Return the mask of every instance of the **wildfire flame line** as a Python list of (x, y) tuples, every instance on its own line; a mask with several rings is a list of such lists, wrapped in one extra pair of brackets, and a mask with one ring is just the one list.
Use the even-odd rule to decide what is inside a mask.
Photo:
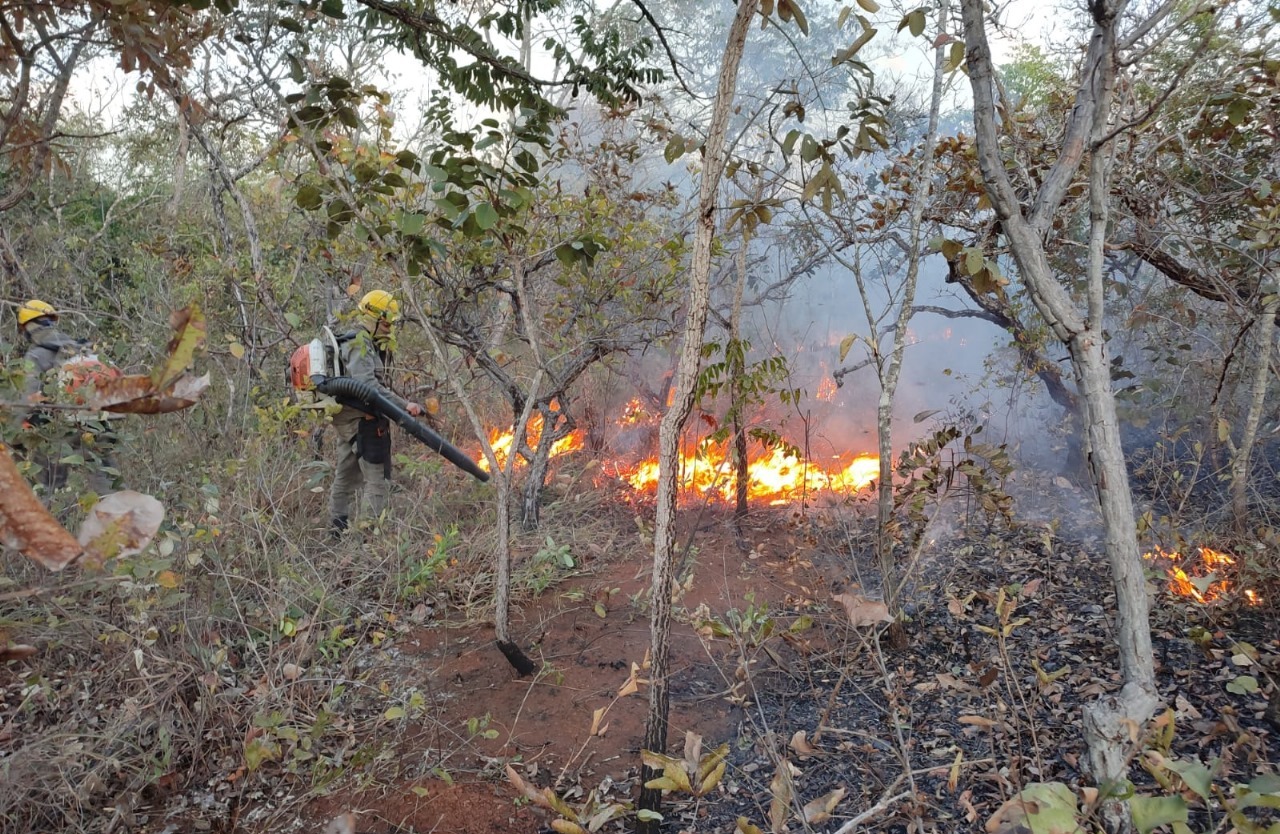
[[(825, 460), (789, 456), (781, 447), (755, 452), (748, 460), (748, 500), (784, 504), (803, 496), (826, 492), (854, 492), (867, 487), (879, 478), (879, 461), (875, 455), (837, 455)], [(737, 496), (728, 446), (705, 442), (682, 451), (680, 458), (679, 492), (732, 501)], [(615, 462), (606, 467), (637, 492), (655, 492), (658, 484), (658, 462), (655, 457), (635, 462)], [(514, 444), (513, 432), (496, 429), (490, 433), (489, 440), (500, 466), (505, 466)], [(646, 413), (638, 400), (632, 400), (618, 424), (626, 430), (657, 419)], [(584, 448), (584, 433), (579, 430), (557, 441), (549, 452), (553, 458)], [(542, 419), (536, 414), (528, 426), (529, 443), (536, 447), (542, 431)], [(525, 462), (517, 457), (517, 467)], [(479, 464), (487, 470), (487, 461)]]

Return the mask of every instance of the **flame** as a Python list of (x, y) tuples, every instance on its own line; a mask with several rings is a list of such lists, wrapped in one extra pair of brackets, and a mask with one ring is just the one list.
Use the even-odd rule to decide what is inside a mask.
[[(858, 491), (879, 478), (879, 462), (877, 457), (869, 455), (837, 456), (826, 462), (805, 459), (789, 455), (779, 447), (758, 454), (748, 461), (748, 499), (782, 504), (809, 494), (837, 491)], [(737, 495), (727, 448), (717, 444), (703, 443), (698, 450), (681, 452), (678, 482), (680, 492), (689, 492), (733, 501)], [(622, 478), (639, 492), (654, 492), (657, 488), (659, 469), (656, 458), (639, 462), (622, 473)]]
[[(494, 429), (490, 432), (489, 442), (500, 467), (505, 467), (514, 443), (514, 433), (509, 430)], [(568, 435), (556, 441), (551, 448), (549, 457), (553, 458), (582, 449), (585, 444), (583, 430), (575, 430)], [(541, 414), (535, 414), (528, 423), (527, 430), (529, 445), (535, 449), (538, 445), (543, 425)], [(487, 472), (489, 468), (487, 458), (482, 457), (478, 465)], [(516, 463), (517, 468), (525, 464), (524, 460), (517, 456)]]
[[(1198, 564), (1189, 564), (1179, 552), (1156, 547), (1154, 550), (1143, 554), (1143, 559), (1167, 562), (1166, 571), (1169, 590), (1176, 595), (1190, 598), (1202, 603), (1209, 603), (1224, 597), (1233, 587), (1232, 581), (1221, 577), (1219, 572), (1236, 564), (1235, 558), (1223, 552), (1207, 547), (1198, 547)], [(1245, 590), (1242, 595), (1250, 605), (1260, 604), (1261, 597), (1253, 590)]]
[[(862, 490), (879, 479), (879, 461), (876, 456), (850, 453), (806, 460), (802, 457), (788, 454), (782, 447), (754, 451), (748, 462), (748, 500), (782, 505), (820, 493), (847, 493)], [(737, 499), (730, 446), (707, 440), (697, 446), (688, 446), (681, 452), (678, 483), (680, 493), (733, 501)], [(658, 479), (658, 460), (654, 457), (634, 462), (623, 460), (606, 461), (604, 471), (611, 471), (622, 482), (638, 493), (656, 493)], [(625, 407), (616, 424), (625, 431), (655, 425), (659, 417), (647, 410), (640, 398), (633, 398)], [(505, 466), (514, 444), (512, 431), (497, 429), (490, 432), (489, 441), (500, 466)], [(584, 431), (576, 430), (555, 443), (550, 450), (550, 459), (584, 448)], [(536, 448), (543, 428), (541, 417), (535, 414), (528, 425), (529, 444)], [(487, 471), (487, 460), (479, 464)], [(517, 457), (516, 466), (526, 463)]]
[(833, 379), (828, 376), (824, 376), (818, 386), (815, 396), (819, 401), (831, 402), (834, 398), (837, 392), (837, 387)]

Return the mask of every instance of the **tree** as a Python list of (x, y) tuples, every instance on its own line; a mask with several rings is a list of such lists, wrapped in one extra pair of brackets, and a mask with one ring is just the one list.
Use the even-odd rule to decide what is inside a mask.
[[(1102, 513), (1106, 550), (1117, 595), (1117, 639), (1124, 687), (1118, 695), (1103, 697), (1085, 711), (1085, 732), (1094, 776), (1109, 792), (1124, 783), (1130, 727), (1144, 725), (1158, 702), (1151, 646), (1148, 602), (1136, 532), (1136, 524), (1111, 384), (1105, 332), (1105, 238), (1107, 233), (1111, 103), (1117, 75), (1117, 32), (1127, 0), (1102, 0), (1089, 6), (1092, 29), (1071, 116), (1053, 162), (1024, 206), (1014, 188), (1002, 158), (991, 54), (981, 0), (962, 0), (967, 60), (974, 100), (974, 121), (979, 164), (993, 209), (1000, 221), (1031, 300), (1069, 352), (1085, 412), (1092, 475)], [(1049, 264), (1044, 238), (1087, 155), (1089, 163), (1088, 305), (1083, 312), (1059, 282)], [(1123, 818), (1112, 802), (1109, 815), (1114, 826)]]
[[(675, 524), (680, 438), (693, 407), (705, 325), (708, 315), (712, 249), (716, 228), (716, 197), (725, 165), (726, 135), (748, 28), (759, 7), (758, 0), (740, 0), (728, 34), (716, 93), (707, 129), (690, 274), (686, 319), (674, 381), (672, 405), (662, 417), (659, 433), (659, 479), (654, 534), (654, 558), (651, 587), (651, 682), (644, 748), (660, 753), (666, 750), (669, 706), (669, 661), (672, 593), (674, 584)], [(637, 830), (651, 834), (659, 830), (661, 790), (646, 784), (659, 775), (646, 764), (642, 771), (644, 786), (638, 805), (641, 815)]]

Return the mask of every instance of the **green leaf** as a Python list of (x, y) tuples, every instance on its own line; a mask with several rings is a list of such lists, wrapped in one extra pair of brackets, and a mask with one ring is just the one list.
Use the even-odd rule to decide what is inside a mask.
[(390, 721), (397, 720), (406, 717), (406, 711), (403, 707), (395, 706), (387, 709), (384, 713), (384, 719)]
[(304, 32), (304, 26), (295, 19), (291, 17), (284, 17), (278, 21), (280, 26), (288, 31), (300, 34)]
[(948, 58), (944, 66), (944, 73), (950, 73), (958, 69), (963, 65), (965, 58), (965, 45), (963, 41), (953, 41), (950, 47)]
[(1253, 107), (1253, 103), (1247, 99), (1241, 98), (1236, 98), (1227, 106), (1227, 117), (1229, 122), (1234, 126), (1240, 126), (1244, 121), (1249, 112)]
[(257, 736), (246, 744), (244, 753), (246, 766), (249, 771), (255, 771), (265, 763), (280, 758), (280, 746), (266, 736)]
[(686, 152), (686, 146), (684, 138), (677, 134), (670, 139), (664, 151), (664, 159), (668, 164), (672, 163)]
[(1169, 770), (1179, 775), (1186, 786), (1203, 798), (1208, 799), (1212, 792), (1212, 773), (1206, 766), (1197, 761), (1166, 760), (1163, 765)]
[(344, 201), (340, 199), (335, 199), (329, 203), (327, 210), (328, 217), (333, 221), (341, 223), (351, 220), (354, 216), (354, 212), (350, 206)]
[(963, 268), (965, 273), (972, 276), (976, 276), (985, 267), (985, 259), (982, 250), (977, 247), (969, 247), (964, 250), (964, 259)]
[(897, 31), (901, 31), (905, 28), (909, 29), (912, 36), (918, 37), (923, 33), (926, 23), (926, 14), (924, 8), (913, 10), (913, 11), (904, 16), (899, 25)]
[(346, 15), (343, 6), (342, 0), (323, 0), (320, 7), (320, 12), (325, 16), (337, 19), (345, 19)]
[(314, 186), (308, 185), (301, 188), (298, 192), (295, 199), (298, 206), (303, 209), (309, 211), (313, 211), (319, 209), (323, 204), (323, 198), (320, 189)]
[(1178, 822), (1186, 823), (1188, 819), (1188, 808), (1184, 799), (1179, 795), (1154, 797), (1136, 796), (1129, 800), (1129, 804), (1135, 826), (1141, 834), (1147, 834), (1158, 827)]
[(1245, 695), (1254, 693), (1259, 690), (1259, 684), (1255, 677), (1246, 675), (1238, 677), (1226, 684), (1227, 691), (1239, 695)]
[(415, 236), (421, 233), (424, 229), (427, 218), (425, 215), (418, 213), (404, 213), (399, 218), (399, 227), (401, 234), (408, 236)]
[(498, 221), (498, 214), (495, 208), (488, 201), (477, 204), (474, 210), (474, 214), (476, 222), (480, 229), (486, 231), (494, 227)]
[(664, 818), (661, 813), (647, 809), (641, 809), (636, 812), (636, 816), (638, 820), (646, 822), (661, 822)]

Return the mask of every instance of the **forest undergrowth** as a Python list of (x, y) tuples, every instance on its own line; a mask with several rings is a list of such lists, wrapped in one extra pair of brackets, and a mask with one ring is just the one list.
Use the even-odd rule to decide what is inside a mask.
[[(460, 832), (470, 823), (513, 831), (572, 817), (521, 798), (502, 771), (510, 763), (528, 786), (551, 789), (580, 818), (624, 820), (638, 780), (639, 749), (628, 746), (620, 694), (602, 701), (617, 719), (616, 742), (595, 730), (584, 694), (568, 714), (545, 709), (549, 733), (577, 751), (553, 767), (518, 741), (534, 693), (596, 693), (643, 685), (645, 582), (647, 506), (616, 486), (592, 484), (599, 468), (566, 459), (554, 470), (541, 529), (518, 535), (513, 589), (525, 639), (543, 667), (515, 707), (504, 705), (521, 684), (485, 636), (491, 598), (492, 510), (483, 489), (411, 447), (400, 449), (396, 519), (367, 524), (337, 544), (323, 530), (329, 450), (315, 445), (307, 419), (294, 417), (244, 441), (243, 454), (212, 469), (167, 470), (163, 458), (123, 467), (127, 479), (152, 483), (169, 505), (169, 518), (152, 548), (95, 573), (48, 574), (9, 559), (1, 627), (11, 640), (36, 649), (0, 670), (7, 787), (0, 795), (4, 830), (87, 832), (188, 830), (251, 831), (320, 825), (330, 810), (357, 807), (372, 831), (430, 830), (428, 810)], [(906, 594), (910, 649), (891, 653), (839, 601), (840, 593), (876, 595), (871, 522), (861, 501), (825, 511), (757, 510), (744, 537), (719, 506), (686, 513), (682, 541), (689, 544), (678, 604), (683, 669), (673, 696), (693, 711), (716, 705), (715, 720), (690, 719), (707, 752), (726, 744), (722, 777), (697, 797), (673, 791), (671, 817), (687, 830), (732, 832), (740, 816), (767, 831), (788, 823), (817, 830), (857, 818), (885, 830), (946, 830), (985, 823), (1027, 785), (1060, 782), (1087, 797), (1082, 744), (1076, 732), (1081, 704), (1115, 686), (1109, 594), (1094, 542), (1060, 538), (1052, 521), (993, 528), (958, 500), (937, 515)], [(1241, 560), (1231, 576), (1252, 586), (1264, 604), (1252, 607), (1236, 593), (1205, 605), (1173, 595), (1153, 564), (1159, 679), (1172, 712), (1132, 750), (1135, 786), (1169, 790), (1165, 761), (1219, 762), (1208, 784), (1230, 786), (1273, 772), (1280, 755), (1274, 700), (1280, 646), (1266, 624), (1275, 622), (1275, 550), (1260, 537), (1251, 549), (1230, 539)], [(1061, 477), (1022, 471), (1013, 476), (1028, 511), (1066, 503)], [(491, 808), (454, 820), (433, 798), (462, 784), (481, 785)], [(191, 418), (169, 430), (193, 443), (203, 427)], [(465, 656), (486, 669), (446, 673), (451, 658)], [(1195, 813), (1223, 813), (1220, 796), (1209, 794)], [(672, 755), (692, 742), (677, 734)]]

